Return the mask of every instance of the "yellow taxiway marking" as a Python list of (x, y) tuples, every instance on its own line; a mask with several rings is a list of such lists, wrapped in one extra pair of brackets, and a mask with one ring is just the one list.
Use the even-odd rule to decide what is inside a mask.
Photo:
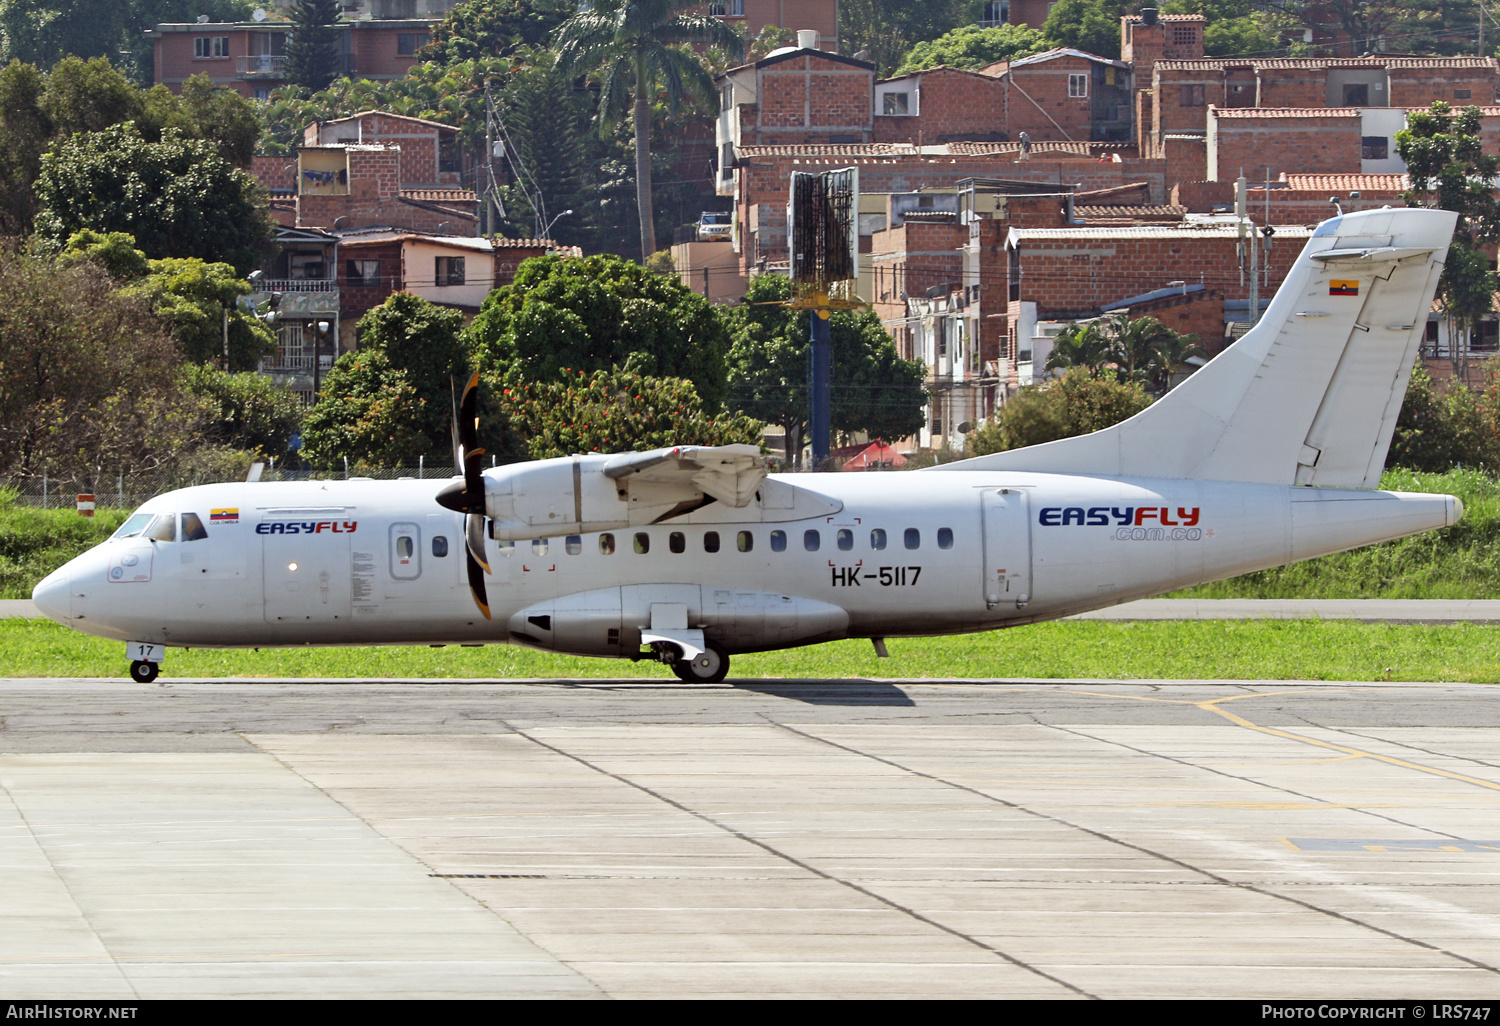
[[(1349, 756), (1367, 758), (1424, 773), (1445, 777), (1492, 790), (1500, 791), (1500, 783), (1361, 749), (1316, 739), (1280, 729), (1258, 725), (1235, 713), (1219, 707), (1223, 703), (1243, 698), (1261, 697), (1258, 693), (1226, 697), (1191, 703), (1199, 708), (1223, 717), (1238, 726), (1258, 732), (1342, 753)], [(1263, 695), (1286, 694), (1290, 692), (1268, 692)]]

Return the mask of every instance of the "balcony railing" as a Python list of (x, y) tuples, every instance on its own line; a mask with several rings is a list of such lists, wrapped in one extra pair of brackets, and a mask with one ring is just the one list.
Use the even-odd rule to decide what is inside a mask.
[(237, 75), (243, 78), (285, 78), (288, 58), (284, 55), (263, 54), (259, 55), (240, 56), (235, 58)]
[(334, 293), (339, 291), (338, 279), (262, 279), (258, 284), (258, 292), (297, 292)]

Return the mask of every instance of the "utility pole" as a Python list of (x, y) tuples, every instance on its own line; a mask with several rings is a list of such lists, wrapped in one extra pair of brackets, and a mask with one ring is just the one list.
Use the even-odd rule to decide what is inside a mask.
[(1249, 296), (1249, 325), (1253, 328), (1258, 321), (1259, 266), (1258, 255), (1259, 244), (1256, 227), (1248, 215), (1248, 185), (1243, 171), (1235, 182), (1235, 210), (1238, 223), (1239, 236), (1243, 242), (1248, 234), (1250, 265)]

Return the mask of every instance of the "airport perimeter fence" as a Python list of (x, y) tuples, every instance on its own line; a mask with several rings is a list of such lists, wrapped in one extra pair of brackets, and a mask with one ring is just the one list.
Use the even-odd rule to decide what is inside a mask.
[[(48, 476), (0, 481), (0, 503), (7, 499), (16, 505), (37, 508), (75, 509), (81, 495), (92, 495), (95, 509), (133, 509), (154, 496), (173, 490), (197, 485), (247, 480), (245, 476), (233, 476), (160, 472), (132, 473), (101, 473), (90, 481), (76, 476), (56, 477)], [(386, 469), (375, 469), (354, 466), (330, 470), (288, 469), (266, 466), (258, 477), (261, 482), (360, 479), (387, 480), (414, 479), (446, 479), (455, 475), (452, 465), (428, 465), (424, 462), (417, 467)]]

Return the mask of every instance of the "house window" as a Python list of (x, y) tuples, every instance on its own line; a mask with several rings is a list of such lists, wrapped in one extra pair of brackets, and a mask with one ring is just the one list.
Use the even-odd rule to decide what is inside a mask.
[(1088, 86), (1089, 78), (1088, 74), (1069, 74), (1069, 98), (1086, 98), (1088, 95)]
[(349, 285), (357, 287), (361, 286), (374, 287), (379, 285), (380, 275), (380, 264), (378, 260), (351, 260), (346, 261), (346, 272)]
[(224, 58), (229, 56), (229, 37), (216, 36), (212, 37), (194, 37), (194, 58)]
[(465, 284), (465, 270), (463, 257), (437, 257), (436, 262), (435, 284), (440, 287), (451, 286), (461, 286)]
[(1369, 106), (1369, 86), (1365, 84), (1345, 84), (1343, 88), (1343, 106)]
[(1009, 23), (1010, 4), (1008, 0), (990, 0), (985, 4), (982, 14), (981, 24), (984, 28)]
[(1183, 85), (1180, 89), (1180, 106), (1205, 106), (1205, 87), (1201, 84), (1197, 85)]
[(1373, 137), (1361, 137), (1361, 155), (1363, 160), (1383, 160), (1388, 159), (1389, 151), (1389, 141), (1386, 137), (1377, 136)]
[(744, 0), (720, 0), (720, 2), (710, 2), (709, 7), (709, 15), (717, 17), (744, 17)]
[(419, 48), (429, 42), (429, 35), (425, 33), (398, 33), (397, 40), (398, 56), (413, 56)]
[(883, 107), (883, 114), (887, 116), (909, 116), (909, 94), (905, 92), (888, 92), (884, 94)]
[(1466, 100), (1472, 97), (1472, 89), (1454, 89), (1454, 98)]

